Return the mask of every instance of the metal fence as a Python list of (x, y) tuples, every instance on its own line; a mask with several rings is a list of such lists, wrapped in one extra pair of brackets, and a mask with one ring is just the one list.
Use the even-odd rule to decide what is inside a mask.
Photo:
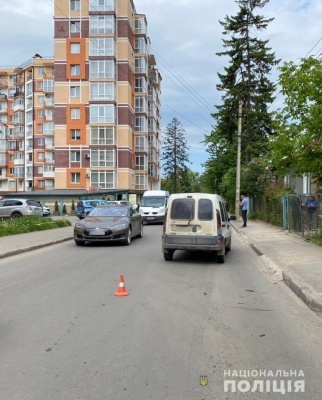
[(307, 232), (320, 229), (322, 225), (322, 211), (320, 199), (316, 195), (317, 204), (317, 208), (313, 207), (307, 207), (307, 201), (309, 195), (304, 194), (302, 195), (286, 195), (279, 199), (268, 200), (261, 198), (250, 199), (249, 206), (249, 215), (253, 217), (283, 228), (285, 230), (303, 235)]

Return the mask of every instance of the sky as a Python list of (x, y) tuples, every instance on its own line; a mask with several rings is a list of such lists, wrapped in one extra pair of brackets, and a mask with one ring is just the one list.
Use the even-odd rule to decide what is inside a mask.
[[(216, 90), (216, 85), (220, 83), (217, 73), (224, 73), (224, 66), (228, 65), (228, 60), (215, 54), (222, 51), (223, 28), (219, 22), (227, 16), (234, 16), (238, 11), (238, 4), (233, 0), (134, 0), (137, 13), (146, 15), (148, 23), (148, 32), (151, 42), (151, 52), (155, 55), (158, 68), (162, 76), (162, 131), (174, 117), (180, 121), (186, 133), (191, 170), (200, 173), (204, 171), (203, 164), (209, 157), (204, 144), (205, 135), (210, 134), (215, 121), (210, 114), (215, 111), (214, 105), (221, 105), (221, 93)], [(43, 56), (54, 56), (53, 31), (53, 18), (54, 0), (0, 0), (1, 23), (0, 28), (0, 66), (17, 66), (32, 58), (37, 53)], [(322, 52), (322, 0), (272, 0), (263, 8), (258, 10), (258, 14), (275, 19), (261, 35), (262, 39), (269, 40), (269, 46), (282, 63), (290, 61), (299, 62), (302, 57), (318, 55)], [(277, 82), (279, 71), (273, 70), (270, 78), (273, 82)], [(282, 106), (282, 98), (278, 96), (272, 107), (276, 108)]]

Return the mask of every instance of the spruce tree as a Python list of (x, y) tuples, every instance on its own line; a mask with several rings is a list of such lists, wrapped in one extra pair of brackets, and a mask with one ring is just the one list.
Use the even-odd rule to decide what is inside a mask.
[(268, 40), (263, 40), (256, 36), (261, 31), (265, 30), (273, 18), (267, 18), (257, 14), (257, 10), (263, 8), (270, 0), (235, 0), (240, 7), (236, 16), (226, 16), (224, 21), (219, 21), (224, 28), (223, 35), (228, 38), (223, 39), (224, 51), (217, 53), (218, 56), (229, 58), (229, 65), (224, 68), (224, 73), (218, 73), (220, 83), (216, 89), (222, 90), (222, 104), (216, 106), (216, 112), (212, 116), (217, 120), (214, 129), (210, 135), (206, 135), (205, 140), (211, 157), (205, 164), (205, 169), (210, 181), (214, 182), (213, 178), (217, 175), (217, 190), (225, 169), (236, 166), (237, 140), (238, 108), (240, 99), (243, 105), (242, 118), (242, 163), (247, 164), (252, 160), (267, 154), (269, 137), (273, 132), (272, 114), (267, 109), (274, 100), (273, 94), (276, 86), (268, 79), (273, 67), (279, 63), (274, 54), (268, 46)]
[(167, 126), (163, 133), (162, 157), (162, 161), (164, 161), (163, 168), (163, 175), (166, 180), (172, 183), (173, 193), (177, 193), (178, 191), (180, 177), (184, 176), (183, 172), (186, 171), (186, 164), (190, 162), (188, 156), (188, 151), (190, 147), (188, 145), (185, 137), (186, 133), (181, 124), (176, 118), (173, 118), (171, 122)]

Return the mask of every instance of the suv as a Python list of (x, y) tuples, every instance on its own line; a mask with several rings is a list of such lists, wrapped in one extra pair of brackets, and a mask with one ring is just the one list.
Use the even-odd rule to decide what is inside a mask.
[(89, 199), (87, 200), (81, 200), (77, 203), (76, 214), (79, 219), (81, 219), (85, 218), (87, 214), (91, 211), (98, 205), (105, 205), (110, 204), (110, 202), (105, 200), (99, 199)]
[(34, 200), (24, 199), (4, 199), (0, 201), (0, 218), (18, 218), (24, 216), (43, 216), (43, 210), (40, 204)]

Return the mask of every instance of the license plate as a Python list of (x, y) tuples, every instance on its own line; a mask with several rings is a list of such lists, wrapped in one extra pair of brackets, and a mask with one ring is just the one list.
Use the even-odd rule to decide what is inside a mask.
[(92, 236), (101, 236), (105, 235), (105, 231), (101, 229), (97, 229), (95, 230), (89, 231), (89, 235)]
[(154, 220), (156, 218), (154, 217), (147, 217), (147, 220)]

